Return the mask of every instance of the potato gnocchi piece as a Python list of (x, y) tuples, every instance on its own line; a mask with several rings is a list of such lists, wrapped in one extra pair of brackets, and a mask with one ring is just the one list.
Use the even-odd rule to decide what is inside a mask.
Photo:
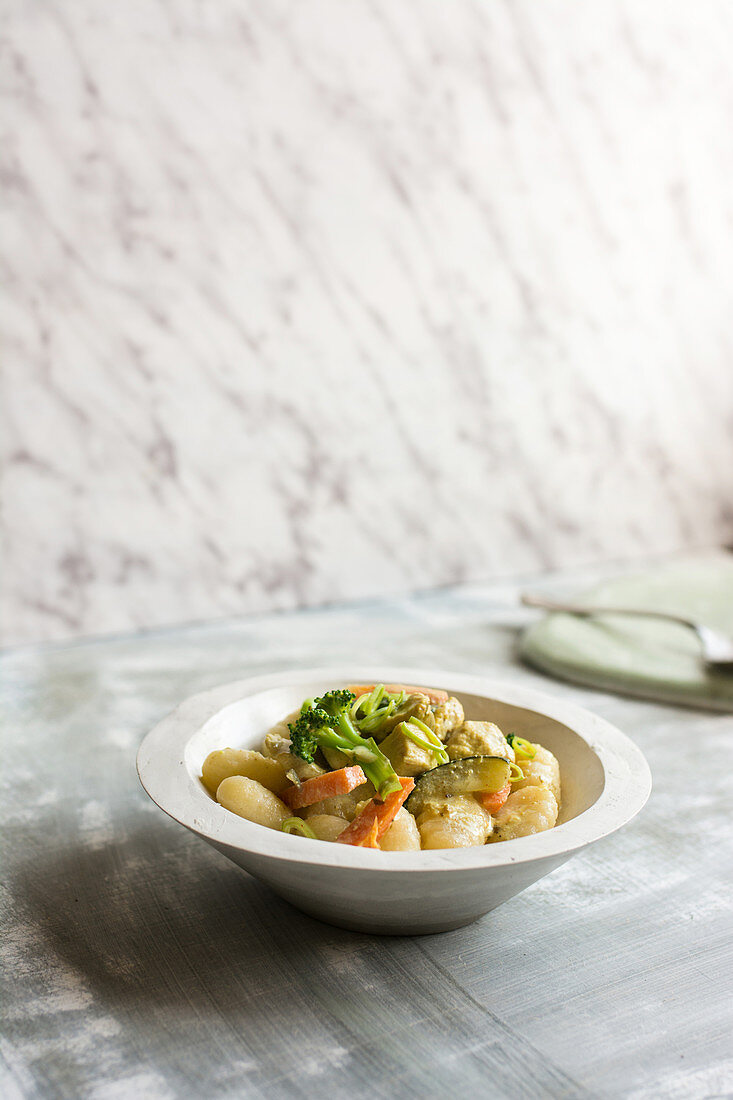
[(492, 830), (492, 816), (477, 801), (472, 795), (459, 795), (428, 803), (417, 819), (423, 849), (441, 849), (484, 845)]
[(499, 727), (494, 723), (486, 721), (464, 721), (451, 735), (446, 745), (449, 756), (451, 760), (468, 757), (485, 755), (503, 757), (511, 762), (515, 761), (515, 754)]
[(343, 817), (333, 815), (325, 813), (319, 813), (311, 816), (307, 819), (307, 823), (315, 835), (316, 839), (324, 841), (335, 841), (346, 826), (347, 822)]
[(494, 816), (494, 830), (488, 841), (493, 842), (509, 840), (538, 833), (553, 828), (556, 822), (559, 810), (558, 803), (552, 791), (544, 785), (531, 785), (512, 792), (505, 803)]
[(236, 775), (241, 775), (257, 781), (270, 790), (279, 795), (290, 785), (282, 765), (274, 759), (265, 757), (258, 751), (226, 748), (212, 751), (206, 758), (202, 766), (202, 781), (212, 795), (215, 795), (220, 783), (226, 778)]
[(417, 824), (411, 813), (406, 808), (401, 807), (390, 826), (387, 830), (380, 843), (380, 849), (388, 851), (413, 851), (421, 849), (421, 839)]
[(538, 744), (533, 744), (535, 755), (532, 759), (523, 758), (520, 754), (516, 761), (521, 768), (525, 778), (513, 784), (513, 792), (531, 786), (545, 786), (550, 789), (559, 805), (561, 800), (561, 791), (559, 763), (555, 757), (549, 750)]
[(250, 821), (273, 829), (280, 830), (284, 821), (292, 815), (292, 811), (271, 791), (255, 780), (238, 775), (223, 779), (216, 792), (217, 801), (226, 809)]
[(334, 796), (312, 804), (303, 810), (304, 818), (309, 821), (312, 816), (325, 815), (339, 817), (344, 824), (352, 821), (358, 811), (358, 806), (367, 801), (374, 795), (373, 785), (365, 783), (347, 793)]

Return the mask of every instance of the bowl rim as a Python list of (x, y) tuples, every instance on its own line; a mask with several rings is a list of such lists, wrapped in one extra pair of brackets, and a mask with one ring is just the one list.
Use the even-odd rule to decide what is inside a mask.
[[(148, 733), (137, 752), (137, 769), (140, 782), (152, 801), (169, 816), (213, 844), (272, 859), (321, 867), (396, 872), (452, 872), (512, 865), (540, 859), (563, 857), (620, 829), (642, 809), (651, 792), (652, 780), (649, 766), (639, 747), (612, 724), (580, 706), (507, 679), (435, 669), (370, 667), (355, 663), (351, 665), (290, 669), (229, 682), (187, 698)], [(577, 816), (548, 831), (505, 842), (471, 848), (414, 852), (383, 852), (292, 836), (241, 819), (215, 802), (200, 782), (193, 781), (186, 762), (186, 747), (207, 721), (228, 705), (259, 693), (309, 680), (338, 683), (371, 682), (433, 684), (449, 684), (451, 691), (481, 696), (500, 703), (522, 707), (567, 726), (588, 745), (600, 761), (604, 775), (604, 788), (594, 804)]]

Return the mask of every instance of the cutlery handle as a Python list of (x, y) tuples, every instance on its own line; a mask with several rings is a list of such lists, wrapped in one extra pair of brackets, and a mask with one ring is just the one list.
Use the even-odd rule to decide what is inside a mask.
[(621, 607), (577, 604), (571, 602), (557, 601), (541, 596), (523, 592), (521, 596), (521, 602), (526, 606), (538, 608), (554, 612), (561, 612), (585, 616), (608, 614), (626, 615), (660, 619), (677, 623), (696, 630), (698, 625), (693, 621), (682, 616), (660, 611)]

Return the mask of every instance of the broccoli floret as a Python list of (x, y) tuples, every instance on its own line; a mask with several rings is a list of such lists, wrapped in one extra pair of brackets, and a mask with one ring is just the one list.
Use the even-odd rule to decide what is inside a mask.
[(319, 699), (306, 701), (296, 722), (290, 725), (292, 752), (308, 762), (313, 762), (315, 750), (320, 747), (337, 749), (359, 764), (367, 777), (374, 785), (380, 798), (384, 799), (388, 794), (401, 789), (399, 780), (390, 762), (379, 749), (373, 738), (364, 739), (354, 725), (349, 712), (349, 708), (355, 697), (350, 691), (342, 689), (328, 692)]
[(331, 717), (324, 711), (311, 706), (302, 710), (300, 715), (294, 724), (289, 725), (293, 753), (308, 762), (313, 763), (314, 755), (320, 744), (319, 735), (331, 730)]
[(314, 707), (322, 709), (332, 716), (337, 716), (342, 711), (349, 707), (355, 698), (355, 694), (347, 689), (335, 689), (326, 693), (314, 702)]

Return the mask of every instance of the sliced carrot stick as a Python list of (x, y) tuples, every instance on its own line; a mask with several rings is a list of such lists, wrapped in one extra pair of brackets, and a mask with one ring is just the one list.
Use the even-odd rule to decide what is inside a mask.
[(498, 791), (491, 793), (487, 792), (479, 793), (476, 796), (486, 810), (493, 814), (497, 813), (499, 809), (503, 806), (511, 792), (511, 782), (507, 782), (505, 786)]
[(311, 805), (324, 799), (347, 793), (366, 782), (366, 777), (360, 766), (353, 765), (315, 777), (305, 781), (299, 786), (294, 786), (286, 790), (281, 796), (282, 800), (292, 809), (297, 809)]
[(375, 798), (371, 799), (356, 818), (350, 823), (336, 839), (338, 843), (372, 847), (371, 839), (375, 834), (377, 841), (382, 838), (391, 824), (400, 808), (415, 786), (413, 777), (399, 778), (401, 790), (388, 795), (382, 803)]
[(371, 828), (366, 836), (359, 842), (359, 846), (377, 849), (380, 847), (378, 840), (378, 821), (375, 819), (372, 824)]
[[(419, 693), (427, 696), (433, 704), (438, 704), (446, 701), (449, 697), (447, 692), (441, 689), (437, 689), (398, 684), (385, 685), (386, 692), (391, 693), (398, 693), (403, 690), (407, 694), (414, 694)], [(348, 690), (352, 692), (356, 697), (372, 692), (376, 685), (372, 684), (370, 685), (349, 685)]]

